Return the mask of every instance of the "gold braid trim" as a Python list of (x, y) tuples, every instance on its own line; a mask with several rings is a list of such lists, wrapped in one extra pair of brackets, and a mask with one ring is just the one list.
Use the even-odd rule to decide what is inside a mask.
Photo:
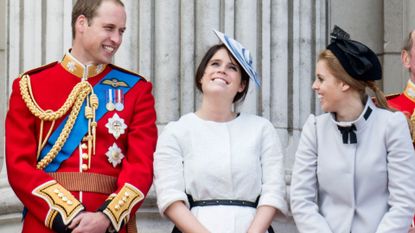
[(73, 89), (65, 102), (60, 109), (54, 112), (49, 110), (50, 111), (45, 111), (38, 105), (34, 99), (30, 82), (30, 78), (28, 75), (24, 75), (21, 79), (19, 85), (20, 83), (20, 89), (22, 97), (32, 114), (42, 120), (51, 121), (56, 120), (60, 118), (65, 115), (74, 103), (77, 98), (81, 90), (88, 88), (90, 88), (90, 84), (85, 81), (78, 83)]
[(56, 142), (55, 143), (52, 148), (42, 160), (37, 163), (37, 169), (43, 170), (47, 165), (53, 161), (65, 143), (72, 129), (76, 119), (78, 115), (82, 105), (85, 99), (92, 90), (91, 86), (88, 82), (84, 81), (77, 84), (71, 92), (68, 98), (60, 109), (55, 112), (49, 110), (45, 111), (39, 107), (39, 106), (35, 101), (32, 92), (30, 83), (30, 79), (28, 75), (24, 75), (21, 79), (19, 84), (22, 97), (27, 106), (33, 115), (34, 115), (42, 120), (51, 121), (58, 119), (64, 115), (72, 107), (70, 114), (66, 123)]
[(31, 193), (45, 201), (48, 204), (49, 208), (44, 224), (49, 227), (53, 226), (53, 222), (58, 215), (61, 217), (63, 224), (68, 225), (81, 211), (85, 209), (81, 202), (74, 197), (69, 191), (55, 180), (51, 180), (44, 183), (33, 189)]
[(110, 201), (107, 206), (102, 212), (110, 219), (112, 225), (118, 233), (120, 230), (123, 223), (127, 223), (130, 219), (130, 214), (134, 206), (139, 202), (144, 199), (145, 195), (137, 188), (129, 183), (125, 183), (124, 185), (118, 193), (118, 194), (112, 193), (107, 199), (107, 201)]
[(415, 144), (415, 108), (410, 118), (410, 126), (412, 127), (410, 127), (412, 139), (414, 144)]

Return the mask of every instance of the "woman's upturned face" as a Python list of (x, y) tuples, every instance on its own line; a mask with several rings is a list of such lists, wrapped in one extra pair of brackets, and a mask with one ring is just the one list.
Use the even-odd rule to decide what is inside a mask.
[(236, 94), (244, 90), (244, 86), (241, 82), (241, 69), (242, 69), (225, 48), (222, 48), (217, 51), (209, 61), (205, 69), (204, 75), (201, 80), (201, 84), (204, 95), (209, 94), (214, 94), (225, 95), (230, 98), (232, 101)]
[(337, 112), (337, 108), (339, 107), (339, 103), (344, 97), (342, 89), (343, 82), (336, 78), (330, 71), (325, 60), (319, 60), (316, 66), (316, 78), (313, 83), (312, 88), (315, 92), (320, 101), (320, 106), (324, 112)]

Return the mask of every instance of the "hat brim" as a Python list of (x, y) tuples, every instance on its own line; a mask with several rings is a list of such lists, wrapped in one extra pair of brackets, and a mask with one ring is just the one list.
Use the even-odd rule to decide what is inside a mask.
[(216, 30), (213, 30), (217, 36), (227, 48), (231, 53), (232, 55), (242, 67), (249, 76), (256, 84), (258, 86), (260, 86), (260, 81), (258, 75), (252, 66), (252, 61), (249, 55), (249, 51), (245, 48), (237, 41), (229, 37), (223, 33)]

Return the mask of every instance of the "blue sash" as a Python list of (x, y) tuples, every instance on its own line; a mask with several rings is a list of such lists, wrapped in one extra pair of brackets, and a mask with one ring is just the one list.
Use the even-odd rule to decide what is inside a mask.
[[(55, 172), (60, 167), (61, 163), (70, 157), (75, 149), (77, 148), (85, 135), (88, 131), (88, 119), (85, 118), (85, 100), (78, 115), (78, 116), (70, 133), (67, 140), (61, 150), (55, 158), (44, 170), (46, 172)], [(107, 112), (106, 106), (106, 94), (113, 86), (102, 83), (106, 80), (111, 80), (115, 79), (127, 84), (127, 86), (122, 86), (116, 87), (122, 90), (124, 94), (128, 92), (141, 78), (138, 76), (126, 73), (115, 69), (111, 71), (93, 87), (95, 93), (98, 97), (99, 101), (98, 109), (96, 111), (96, 119), (97, 123)], [(68, 118), (67, 116), (51, 135), (41, 152), (38, 161), (45, 157), (46, 155), (52, 148), (59, 136)]]

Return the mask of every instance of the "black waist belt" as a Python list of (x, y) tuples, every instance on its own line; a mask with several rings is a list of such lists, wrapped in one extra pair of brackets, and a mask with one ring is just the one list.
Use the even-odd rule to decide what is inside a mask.
[[(204, 200), (194, 201), (191, 195), (187, 195), (189, 201), (190, 207), (191, 208), (197, 206), (213, 206), (218, 205), (239, 206), (243, 206), (255, 208), (257, 207), (259, 199), (259, 195), (255, 202), (248, 201), (242, 200), (234, 200), (224, 199)], [(175, 225), (171, 233), (182, 233)], [(273, 226), (269, 226), (268, 231), (268, 233), (275, 233), (272, 227)]]
[(223, 199), (203, 200), (194, 201), (192, 197), (193, 196), (188, 195), (188, 197), (189, 203), (191, 208), (197, 206), (214, 206), (218, 205), (235, 206), (243, 206), (255, 208), (257, 207), (259, 199), (259, 196), (256, 201), (256, 202), (247, 201), (245, 200), (235, 200)]

